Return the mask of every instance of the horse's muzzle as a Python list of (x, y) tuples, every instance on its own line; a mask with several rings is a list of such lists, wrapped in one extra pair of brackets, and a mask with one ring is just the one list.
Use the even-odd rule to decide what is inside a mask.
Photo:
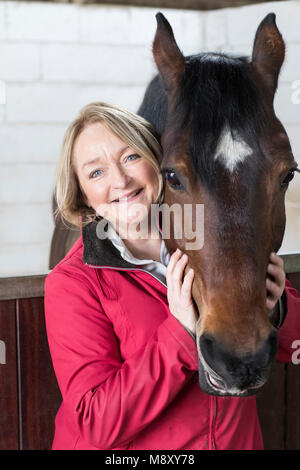
[(255, 394), (265, 383), (268, 377), (271, 365), (276, 355), (278, 338), (277, 332), (273, 329), (268, 338), (255, 354), (249, 354), (237, 357), (221, 346), (221, 344), (211, 335), (207, 333), (202, 334), (197, 340), (197, 344), (199, 359), (199, 382), (202, 389), (207, 393), (215, 395), (230, 396), (249, 396)]

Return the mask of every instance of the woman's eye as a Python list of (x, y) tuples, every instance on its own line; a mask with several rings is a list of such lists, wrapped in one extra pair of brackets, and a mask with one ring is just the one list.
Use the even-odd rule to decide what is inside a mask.
[(96, 177), (94, 176), (97, 172), (101, 172), (102, 171), (98, 169), (98, 170), (93, 171), (89, 176), (90, 179), (94, 179)]
[(173, 189), (183, 189), (183, 186), (177, 176), (174, 170), (170, 169), (165, 171), (165, 178), (169, 184)]
[(127, 161), (130, 160), (128, 161), (132, 161), (141, 157), (137, 154), (131, 154), (133, 155), (130, 155), (127, 157)]
[(290, 181), (294, 178), (295, 170), (290, 170), (284, 179), (281, 184), (282, 189), (283, 188), (287, 187)]

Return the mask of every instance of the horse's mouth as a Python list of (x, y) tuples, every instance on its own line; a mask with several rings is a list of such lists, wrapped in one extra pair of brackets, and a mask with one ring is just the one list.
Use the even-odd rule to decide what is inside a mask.
[(245, 389), (241, 389), (237, 387), (233, 386), (228, 387), (224, 382), (220, 376), (212, 370), (203, 357), (201, 351), (198, 340), (197, 345), (199, 360), (199, 383), (202, 390), (206, 393), (219, 396), (244, 397), (255, 395), (264, 384), (266, 380), (261, 378), (255, 385), (250, 386)]
[(227, 388), (222, 380), (218, 379), (207, 370), (199, 359), (199, 380), (200, 386), (204, 392), (213, 395), (221, 396), (242, 397), (246, 397), (254, 395), (258, 392), (265, 382), (263, 381), (256, 385), (243, 390), (235, 387)]
[(226, 388), (223, 383), (223, 382), (215, 378), (206, 370), (205, 371), (205, 377), (211, 388), (220, 393), (225, 393), (227, 392)]

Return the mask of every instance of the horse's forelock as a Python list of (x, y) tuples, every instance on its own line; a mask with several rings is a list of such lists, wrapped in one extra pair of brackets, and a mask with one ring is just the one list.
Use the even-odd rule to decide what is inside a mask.
[(256, 151), (259, 147), (258, 140), (258, 130), (263, 131), (267, 121), (265, 111), (259, 89), (254, 82), (251, 72), (251, 65), (246, 57), (233, 57), (222, 54), (209, 53), (186, 57), (186, 72), (182, 78), (177, 96), (177, 102), (168, 124), (176, 128), (176, 134), (189, 133), (189, 151), (194, 169), (202, 182), (208, 187), (213, 187), (214, 183), (215, 163), (215, 153), (225, 129), (232, 130), (233, 134), (238, 134), (245, 142), (249, 146)]

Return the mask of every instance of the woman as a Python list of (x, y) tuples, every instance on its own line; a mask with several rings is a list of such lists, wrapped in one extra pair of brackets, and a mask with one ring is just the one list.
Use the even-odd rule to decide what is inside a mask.
[[(162, 201), (162, 183), (158, 162), (161, 150), (153, 129), (143, 118), (116, 107), (102, 103), (92, 103), (84, 108), (66, 132), (57, 174), (57, 193), (58, 211), (66, 220), (81, 227), (82, 235), (66, 256), (45, 279), (45, 310), (48, 339), (54, 367), (63, 400), (57, 415), (53, 449), (210, 449), (261, 449), (262, 441), (256, 410), (255, 398), (217, 398), (217, 411), (212, 409), (210, 397), (200, 389), (197, 376), (198, 358), (194, 335), (197, 315), (192, 302), (191, 291), (194, 273), (187, 265), (189, 259), (178, 250), (170, 256), (161, 237), (158, 220), (151, 210), (152, 205)], [(268, 270), (275, 280), (268, 280), (267, 308), (273, 309), (282, 295), (285, 287), (285, 276), (280, 258), (273, 254)], [(285, 291), (288, 302), (288, 314), (283, 326), (283, 341), (290, 340), (295, 331), (295, 310), (300, 306), (300, 296), (287, 284)]]

